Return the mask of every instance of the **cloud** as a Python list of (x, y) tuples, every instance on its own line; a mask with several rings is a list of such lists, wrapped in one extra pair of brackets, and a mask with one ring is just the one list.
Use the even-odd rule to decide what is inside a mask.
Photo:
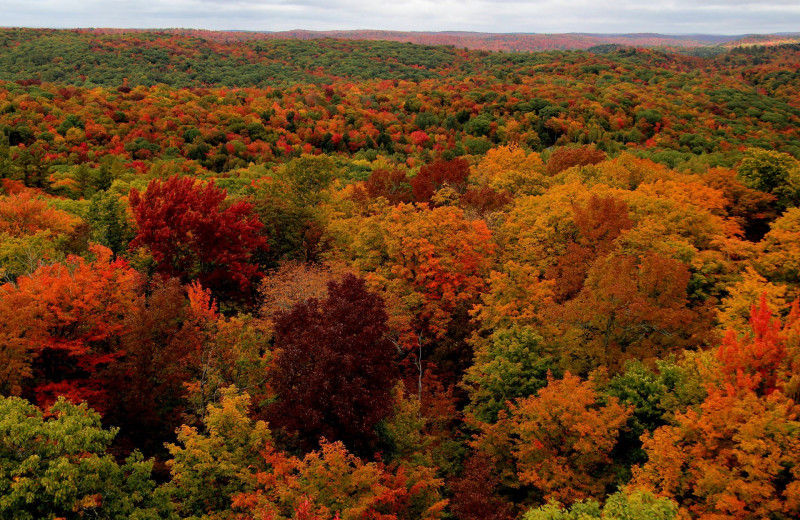
[(753, 33), (790, 32), (800, 30), (800, 1), (789, 0), (665, 0), (655, 3), (630, 0), (406, 0), (383, 3), (367, 0), (153, 0), (145, 2), (114, 0), (31, 0), (24, 2), (0, 0), (1, 25), (43, 27), (120, 27), (153, 28), (174, 27), (276, 31), (294, 29), (330, 30), (337, 29), (374, 29), (427, 31), (466, 30), (492, 32), (582, 32), (605, 33), (635, 32), (740, 34)]

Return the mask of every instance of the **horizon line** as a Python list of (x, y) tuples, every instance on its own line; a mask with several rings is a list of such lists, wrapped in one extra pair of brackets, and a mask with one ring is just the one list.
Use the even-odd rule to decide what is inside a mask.
[(96, 30), (165, 31), (185, 30), (214, 32), (221, 33), (230, 32), (262, 34), (274, 34), (294, 32), (321, 33), (372, 32), (422, 34), (459, 34), (492, 35), (535, 36), (564, 35), (614, 36), (650, 35), (663, 36), (705, 36), (728, 37), (765, 36), (800, 36), (800, 32), (751, 32), (737, 33), (691, 32), (681, 33), (644, 31), (634, 32), (597, 32), (575, 31), (553, 32), (503, 32), (448, 29), (432, 31), (366, 28), (338, 29), (308, 29), (298, 28), (274, 30), (239, 29), (213, 29), (197, 27), (120, 27), (108, 26), (60, 27), (52, 26), (0, 25), (0, 29), (64, 30)]

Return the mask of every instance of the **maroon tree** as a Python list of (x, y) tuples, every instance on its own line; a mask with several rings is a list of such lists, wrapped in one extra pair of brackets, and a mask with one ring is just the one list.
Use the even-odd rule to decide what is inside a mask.
[(278, 398), (269, 409), (270, 423), (295, 436), (301, 448), (308, 450), (318, 447), (321, 436), (330, 441), (341, 441), (352, 451), (368, 456), (376, 441), (375, 426), (391, 412), (392, 404), (391, 391), (396, 380), (395, 350), (388, 338), (387, 314), (382, 297), (367, 290), (363, 279), (348, 273), (340, 282), (333, 281), (328, 284), (328, 297), (321, 301), (313, 299), (295, 305), (290, 311), (278, 314), (275, 321), (275, 340), (276, 354), (269, 380)]
[(493, 462), (488, 456), (480, 454), (473, 454), (465, 462), (463, 471), (461, 476), (454, 479), (450, 485), (452, 496), (450, 500), (450, 509), (458, 520), (511, 520), (515, 517), (513, 505), (510, 501), (498, 493), (501, 481)]
[(429, 164), (421, 167), (417, 175), (410, 181), (415, 202), (425, 203), (430, 202), (431, 197), (446, 184), (461, 194), (466, 188), (466, 182), (470, 172), (469, 162), (463, 158), (456, 158), (449, 161), (438, 159)]
[(237, 298), (248, 292), (254, 279), (260, 275), (258, 265), (252, 260), (255, 250), (266, 247), (266, 240), (259, 232), (263, 225), (251, 213), (251, 205), (241, 201), (223, 209), (226, 191), (215, 186), (213, 182), (203, 185), (188, 177), (180, 178), (176, 176), (163, 181), (156, 179), (150, 182), (144, 194), (133, 188), (130, 193), (130, 202), (137, 224), (137, 234), (130, 247), (144, 246), (149, 249), (161, 273), (181, 279), (185, 283), (196, 280), (223, 298)]
[(397, 169), (390, 170), (384, 169), (376, 169), (370, 175), (364, 185), (367, 195), (373, 198), (380, 196), (385, 197), (391, 204), (408, 203), (412, 202), (411, 185), (404, 171)]

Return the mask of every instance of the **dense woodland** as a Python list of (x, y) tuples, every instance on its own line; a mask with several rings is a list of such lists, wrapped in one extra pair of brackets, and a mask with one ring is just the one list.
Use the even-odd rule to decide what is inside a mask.
[(800, 145), (800, 45), (740, 47), (703, 56), (607, 45), (584, 51), (498, 53), (380, 41), (205, 39), (190, 33), (4, 30), (0, 39), (0, 519), (518, 520), (786, 520), (800, 517)]

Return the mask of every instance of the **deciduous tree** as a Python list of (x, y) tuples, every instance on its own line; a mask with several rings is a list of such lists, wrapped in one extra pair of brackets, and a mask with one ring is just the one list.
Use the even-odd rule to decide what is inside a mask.
[(375, 443), (375, 426), (390, 413), (392, 404), (391, 393), (397, 374), (395, 364), (396, 350), (389, 340), (385, 306), (380, 296), (367, 290), (364, 280), (351, 274), (329, 284), (325, 300), (311, 299), (297, 304), (286, 312), (279, 312), (275, 319), (275, 359), (269, 375), (271, 385), (277, 395), (277, 400), (268, 412), (273, 426), (283, 428), (289, 435), (298, 434), (300, 444), (306, 451), (317, 446), (321, 437), (342, 442), (355, 452), (369, 454)]
[(153, 179), (143, 194), (133, 188), (130, 193), (130, 203), (136, 220), (137, 234), (129, 247), (147, 246), (156, 262), (159, 272), (176, 277), (187, 283), (195, 279), (221, 296), (232, 298), (246, 297), (254, 280), (260, 276), (259, 267), (254, 261), (254, 253), (267, 242), (259, 232), (263, 226), (251, 213), (251, 206), (244, 202), (237, 202), (225, 208), (226, 191), (216, 187), (213, 181), (203, 186), (191, 178), (174, 176), (166, 180)]
[(18, 278), (16, 285), (7, 284), (1, 288), (0, 301), (0, 354), (6, 362), (2, 365), (0, 378), (4, 392), (19, 393), (26, 388), (35, 395), (38, 403), (43, 405), (53, 401), (60, 394), (78, 402), (85, 400), (102, 412), (108, 405), (108, 382), (100, 376), (103, 368), (116, 362), (124, 353), (120, 346), (120, 338), (126, 330), (125, 319), (136, 310), (137, 294), (141, 283), (140, 275), (121, 259), (113, 260), (111, 251), (101, 246), (94, 246), (91, 251), (95, 258), (92, 262), (77, 256), (68, 257), (66, 263), (40, 267), (32, 275)]
[(60, 398), (46, 413), (21, 398), (0, 396), (0, 517), (18, 520), (34, 520), (44, 518), (137, 518), (176, 519), (167, 496), (151, 477), (153, 462), (143, 460), (140, 454), (135, 454), (119, 465), (106, 451), (116, 433), (115, 429), (107, 430), (102, 428), (99, 414), (88, 408), (86, 404), (74, 405)]

